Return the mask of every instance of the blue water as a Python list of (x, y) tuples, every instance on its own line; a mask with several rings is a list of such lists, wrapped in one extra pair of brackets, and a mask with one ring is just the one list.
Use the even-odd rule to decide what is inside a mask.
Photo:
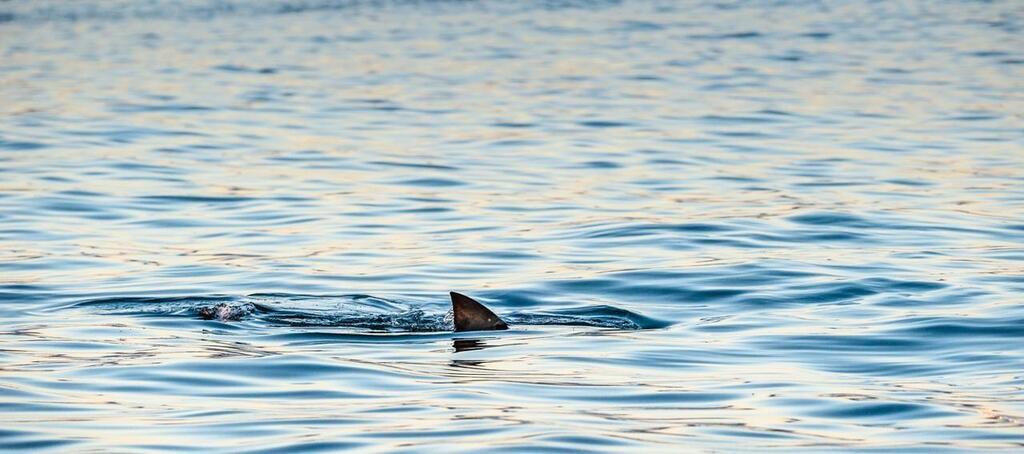
[[(1019, 450), (1024, 446), (1024, 10), (1021, 2), (591, 1), (476, 2), (284, 0), (12, 1), (0, 5), (0, 450), (82, 452), (511, 451), (519, 452), (808, 450), (950, 451)], [(477, 297), (509, 321), (508, 332), (451, 333), (449, 290)], [(229, 320), (204, 320), (202, 310), (224, 304), (234, 312)]]

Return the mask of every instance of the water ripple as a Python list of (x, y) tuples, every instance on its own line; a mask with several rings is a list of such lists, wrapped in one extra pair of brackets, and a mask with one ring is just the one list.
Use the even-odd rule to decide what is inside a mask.
[[(805, 2), (499, 1), (205, 0), (96, 1), (8, 0), (0, 4), (0, 395), (3, 451), (295, 452), (336, 450), (578, 452), (671, 450), (876, 451), (1015, 451), (1024, 446), (1022, 261), (1024, 257), (1024, 142), (1021, 135), (1022, 17), (1017, 2), (838, 2), (811, 8)], [(447, 292), (452, 288), (477, 297), (510, 322), (509, 331), (453, 332)]]

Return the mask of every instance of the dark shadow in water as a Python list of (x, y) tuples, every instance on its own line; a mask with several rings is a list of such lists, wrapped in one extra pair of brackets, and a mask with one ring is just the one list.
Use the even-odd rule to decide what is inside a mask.
[(467, 351), (481, 350), (486, 348), (493, 347), (482, 340), (476, 339), (453, 339), (452, 345), (455, 352), (457, 353)]

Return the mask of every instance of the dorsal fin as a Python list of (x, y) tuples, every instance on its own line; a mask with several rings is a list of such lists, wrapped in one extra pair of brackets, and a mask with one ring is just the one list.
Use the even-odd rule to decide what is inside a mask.
[(455, 331), (500, 330), (508, 329), (507, 324), (493, 312), (482, 304), (471, 298), (456, 292), (450, 292), (454, 318)]

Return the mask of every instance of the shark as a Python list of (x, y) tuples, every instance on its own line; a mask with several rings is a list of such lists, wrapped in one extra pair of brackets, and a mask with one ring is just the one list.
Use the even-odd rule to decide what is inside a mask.
[[(474, 331), (505, 330), (509, 328), (507, 323), (490, 309), (475, 299), (460, 293), (452, 291), (450, 295), (451, 300), (454, 326), (454, 331), (459, 332)], [(250, 306), (240, 306), (221, 303), (216, 305), (201, 308), (196, 312), (201, 318), (209, 320), (227, 321), (240, 320), (254, 309)]]
[(455, 332), (472, 331), (497, 330), (507, 330), (509, 325), (491, 310), (479, 302), (465, 295), (452, 291), (450, 294), (452, 305), (454, 324), (454, 328)]

